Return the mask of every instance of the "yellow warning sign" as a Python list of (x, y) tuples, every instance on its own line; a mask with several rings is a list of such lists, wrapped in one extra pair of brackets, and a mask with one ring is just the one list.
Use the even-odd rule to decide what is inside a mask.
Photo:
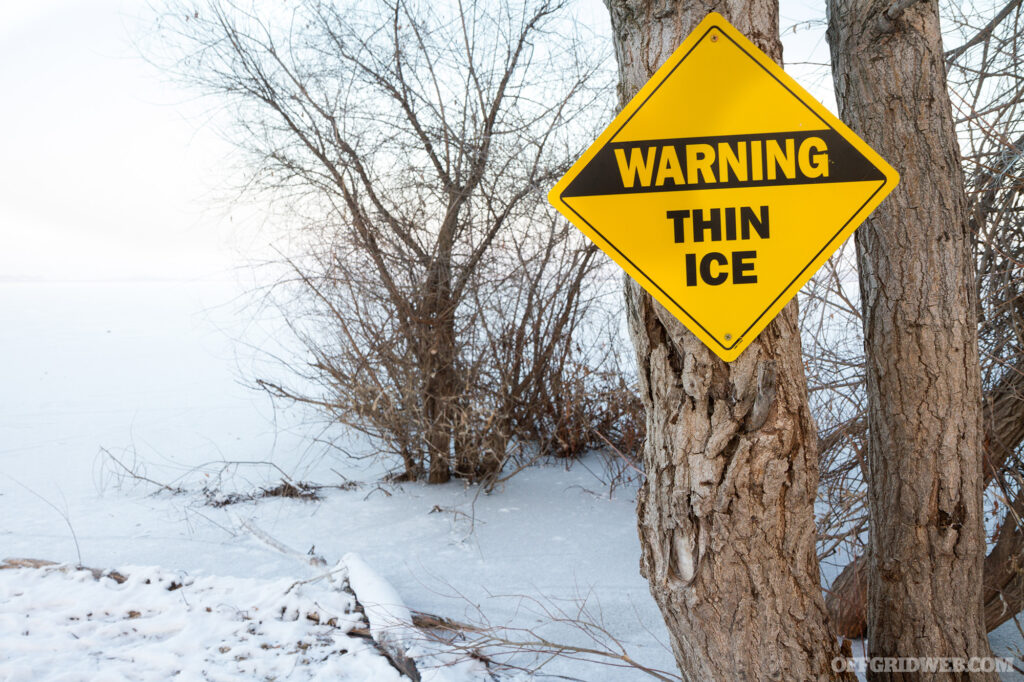
[(549, 193), (550, 202), (726, 362), (734, 360), (898, 183), (898, 173), (718, 13), (708, 15)]

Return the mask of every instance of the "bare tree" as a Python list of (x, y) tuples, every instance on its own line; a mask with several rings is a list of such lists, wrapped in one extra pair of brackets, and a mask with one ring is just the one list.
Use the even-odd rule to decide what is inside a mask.
[[(1024, 378), (1020, 339), (1021, 264), (1024, 260), (1021, 233), (1022, 122), (1021, 33), (1021, 1), (981, 6), (946, 4), (943, 9), (949, 86), (965, 175), (978, 295), (980, 359), (984, 392), (983, 481), (989, 488), (990, 514), (1005, 517), (992, 539), (995, 544), (984, 568), (986, 627), (991, 630), (1020, 610), (1019, 559), (1023, 547), (1012, 503), (1020, 484), (1018, 457), (1024, 434)], [(854, 557), (831, 586), (826, 602), (839, 632), (848, 637), (862, 637), (866, 629), (867, 570), (860, 543), (868, 528), (865, 485), (867, 428), (860, 304), (856, 285), (848, 285), (856, 275), (856, 263), (837, 257), (805, 291), (803, 324), (812, 407), (821, 431), (822, 494), (828, 510), (819, 520), (821, 559)]]
[(843, 118), (901, 172), (901, 184), (856, 234), (866, 353), (865, 375), (868, 412), (867, 495), (870, 524), (867, 601), (869, 652), (872, 656), (991, 656), (983, 623), (980, 576), (985, 548), (982, 496), (982, 422), (974, 281), (966, 196), (946, 79), (937, 3), (829, 1), (829, 36), (837, 98)]
[(255, 11), (227, 1), (174, 7), (162, 20), (173, 41), (188, 48), (176, 67), (186, 80), (230, 102), (239, 126), (236, 142), (250, 152), (255, 185), (287, 199), (305, 229), (296, 254), (290, 255), (282, 308), (306, 355), (288, 362), (302, 380), (261, 382), (272, 395), (317, 407), (336, 420), (368, 433), (386, 450), (402, 458), (404, 478), (444, 482), (453, 474), (492, 482), (516, 445), (529, 436), (546, 443), (554, 439), (543, 416), (555, 410), (565, 372), (586, 357), (571, 341), (593, 297), (589, 284), (598, 262), (594, 248), (558, 219), (542, 193), (568, 167), (602, 110), (601, 48), (588, 48), (564, 13), (566, 0), (540, 0), (495, 4), (473, 0), (443, 4), (401, 0), (380, 0), (364, 5), (301, 0), (286, 9)]
[[(634, 282), (626, 282), (627, 313), (639, 368), (642, 399), (647, 412), (647, 439), (644, 450), (646, 477), (637, 505), (642, 554), (641, 567), (668, 626), (676, 658), (685, 679), (827, 679), (835, 676), (830, 663), (839, 652), (827, 620), (815, 552), (813, 506), (818, 481), (815, 432), (807, 401), (795, 302), (790, 304), (735, 362), (727, 365)], [(620, 103), (628, 101), (709, 11), (719, 11), (776, 61), (781, 57), (777, 4), (771, 1), (669, 2), (658, 0), (608, 0), (619, 70)]]

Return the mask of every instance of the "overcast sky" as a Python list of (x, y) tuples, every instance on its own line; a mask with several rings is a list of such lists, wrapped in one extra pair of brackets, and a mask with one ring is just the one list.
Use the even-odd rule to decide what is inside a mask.
[[(230, 212), (222, 199), (227, 193), (231, 149), (219, 138), (209, 121), (213, 103), (195, 101), (190, 93), (170, 85), (167, 78), (141, 58), (133, 42), (150, 11), (144, 3), (125, 0), (27, 0), (23, 2), (0, 2), (0, 140), (0, 279), (64, 279), (203, 278), (224, 276), (248, 256), (260, 256), (262, 246), (273, 238), (255, 225), (254, 207), (240, 207)], [(787, 31), (794, 23), (821, 17), (817, 4), (808, 0), (782, 1), (782, 22), (787, 61), (828, 59), (822, 29)], [(829, 106), (831, 94), (818, 73), (793, 65), (787, 70)], [(587, 0), (583, 13), (599, 23), (608, 21), (599, 0)]]
[(145, 6), (116, 0), (35, 0), (0, 5), (0, 88), (4, 103), (0, 110), (3, 145), (0, 155), (0, 277), (13, 278), (89, 279), (147, 277), (198, 277), (224, 270), (231, 263), (230, 221), (222, 220), (212, 201), (210, 188), (225, 180), (217, 169), (230, 150), (203, 120), (207, 105), (190, 100), (190, 94), (170, 88), (161, 73), (141, 59), (131, 42), (132, 15), (141, 16)]

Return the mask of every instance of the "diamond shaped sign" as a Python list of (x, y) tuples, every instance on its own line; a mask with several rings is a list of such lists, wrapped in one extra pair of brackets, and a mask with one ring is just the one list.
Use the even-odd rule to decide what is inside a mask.
[(899, 182), (896, 171), (719, 14), (711, 13), (701, 22), (550, 192), (549, 201), (721, 358), (732, 362)]

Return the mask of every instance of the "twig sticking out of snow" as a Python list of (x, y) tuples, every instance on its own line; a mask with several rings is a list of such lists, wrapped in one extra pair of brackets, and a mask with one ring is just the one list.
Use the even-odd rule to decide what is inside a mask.
[(303, 554), (287, 546), (261, 529), (248, 519), (242, 519), (229, 511), (229, 515), (237, 526), (240, 526), (249, 532), (252, 536), (271, 549), (304, 563), (320, 569), (327, 568), (328, 564), (322, 556)]

